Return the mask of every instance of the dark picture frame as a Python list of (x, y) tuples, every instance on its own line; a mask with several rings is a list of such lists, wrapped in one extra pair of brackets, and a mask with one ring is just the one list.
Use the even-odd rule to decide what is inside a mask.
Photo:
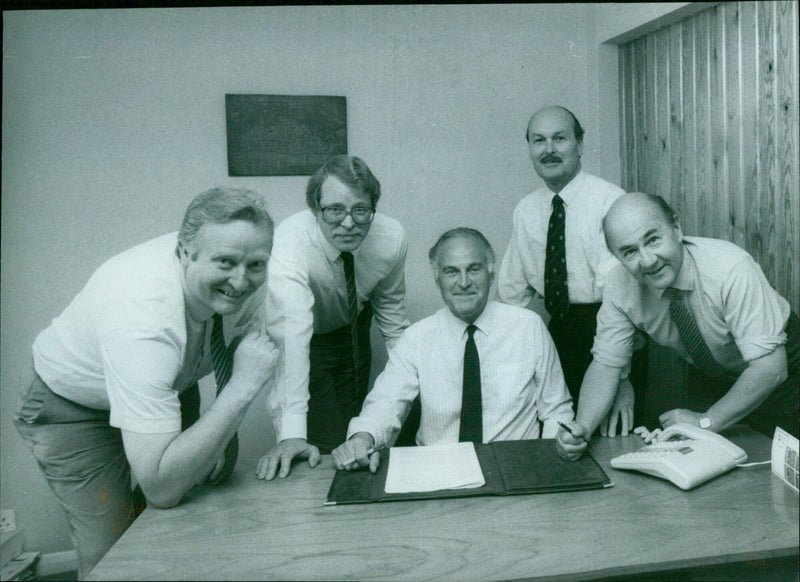
[(225, 94), (226, 114), (228, 169), (229, 176), (297, 176), (310, 175), (332, 156), (347, 153), (347, 131), (346, 100), (345, 96), (314, 96), (247, 94)]

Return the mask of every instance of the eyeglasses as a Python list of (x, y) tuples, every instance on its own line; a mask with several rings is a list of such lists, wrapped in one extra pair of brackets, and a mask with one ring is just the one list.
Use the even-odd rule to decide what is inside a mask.
[(362, 225), (370, 223), (373, 219), (375, 212), (373, 208), (357, 206), (348, 211), (343, 206), (328, 206), (320, 209), (322, 218), (327, 224), (340, 224), (349, 215), (352, 219), (354, 223)]

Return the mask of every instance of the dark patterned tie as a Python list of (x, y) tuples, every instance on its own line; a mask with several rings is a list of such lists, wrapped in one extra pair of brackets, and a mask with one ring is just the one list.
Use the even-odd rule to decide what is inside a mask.
[(664, 292), (664, 296), (670, 300), (669, 309), (670, 315), (678, 330), (681, 341), (697, 368), (708, 374), (719, 376), (727, 375), (726, 370), (714, 359), (713, 355), (704, 340), (698, 328), (695, 320), (679, 296), (679, 289), (669, 287)]
[(545, 307), (555, 321), (563, 319), (569, 308), (569, 299), (567, 283), (567, 275), (565, 241), (565, 213), (563, 201), (559, 196), (555, 195), (552, 202), (553, 209), (550, 218), (547, 236), (547, 243), (545, 263)]
[(463, 370), (463, 377), (461, 415), (459, 435), (459, 442), (470, 441), (476, 443), (481, 443), (483, 439), (482, 420), (482, 408), (481, 377), (479, 356), (473, 335), (477, 328), (473, 325), (467, 325), (468, 336), (465, 346)]
[(359, 357), (358, 309), (356, 286), (354, 267), (354, 258), (351, 252), (342, 252), (341, 254), (344, 270), (347, 294), (350, 335), (351, 350), (354, 384), (354, 408), (357, 408), (360, 402), (360, 396)]
[[(231, 377), (233, 364), (233, 357), (238, 341), (232, 342), (231, 346), (226, 346), (224, 337), (222, 319), (221, 314), (214, 314), (213, 323), (210, 339), (210, 347), (213, 370), (217, 385), (217, 396), (222, 391)], [(238, 456), (239, 442), (236, 433), (226, 446), (224, 453), (225, 461), (222, 471), (213, 484), (220, 484), (230, 476), (234, 469)]]

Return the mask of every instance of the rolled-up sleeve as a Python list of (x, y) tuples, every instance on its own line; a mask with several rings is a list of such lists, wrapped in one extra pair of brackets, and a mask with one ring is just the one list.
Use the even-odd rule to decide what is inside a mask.
[(738, 262), (733, 268), (721, 289), (724, 308), (724, 317), (744, 361), (752, 361), (772, 352), (778, 347), (786, 343), (787, 337), (784, 330), (790, 313), (789, 303), (769, 285), (761, 268), (749, 257)]

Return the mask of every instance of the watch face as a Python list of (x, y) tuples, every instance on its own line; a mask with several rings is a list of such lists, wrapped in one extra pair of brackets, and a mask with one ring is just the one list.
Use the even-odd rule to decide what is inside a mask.
[(704, 429), (707, 429), (711, 426), (711, 422), (709, 418), (702, 418), (699, 423), (700, 427)]

